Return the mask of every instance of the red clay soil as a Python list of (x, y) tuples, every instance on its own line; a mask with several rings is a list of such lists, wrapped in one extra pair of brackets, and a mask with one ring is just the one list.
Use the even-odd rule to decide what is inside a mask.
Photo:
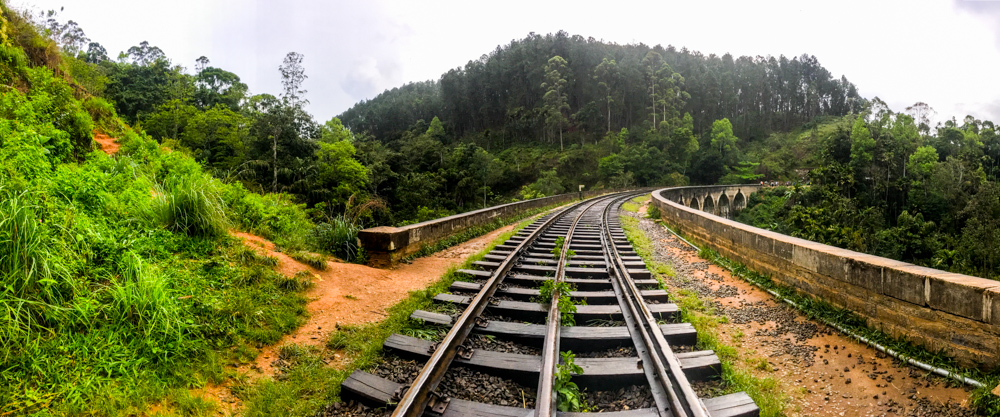
[(273, 244), (259, 237), (239, 232), (231, 232), (246, 244), (278, 259), (277, 271), (289, 277), (304, 270), (313, 274), (315, 285), (306, 294), (311, 300), (307, 307), (309, 318), (305, 324), (276, 344), (263, 348), (255, 363), (241, 370), (260, 377), (271, 377), (276, 373), (270, 364), (276, 360), (281, 347), (290, 344), (309, 346), (322, 346), (338, 325), (356, 325), (378, 321), (387, 316), (386, 310), (407, 297), (410, 291), (421, 289), (438, 280), (451, 267), (462, 263), (469, 256), (481, 250), (499, 234), (511, 230), (513, 226), (507, 226), (480, 237), (389, 270), (373, 268), (362, 265), (328, 261), (326, 270), (320, 271), (299, 262), (283, 253), (275, 252)]
[[(275, 271), (290, 277), (301, 271), (310, 271), (315, 285), (306, 294), (311, 300), (307, 306), (309, 317), (306, 323), (274, 345), (263, 348), (253, 363), (239, 367), (237, 371), (253, 379), (273, 378), (277, 371), (272, 365), (277, 359), (281, 347), (291, 344), (322, 347), (330, 334), (339, 325), (357, 325), (378, 321), (386, 316), (386, 310), (408, 296), (410, 291), (422, 289), (441, 278), (452, 266), (461, 264), (469, 256), (480, 251), (499, 235), (514, 228), (508, 225), (490, 233), (390, 270), (377, 269), (361, 265), (328, 261), (326, 270), (320, 271), (275, 250), (274, 244), (266, 239), (243, 232), (231, 231), (230, 234), (243, 240), (245, 245), (278, 260)], [(210, 384), (204, 387), (190, 390), (188, 394), (216, 403), (218, 415), (238, 415), (243, 404), (230, 390), (227, 383), (222, 385)], [(162, 415), (168, 409), (161, 404), (152, 406), (144, 415)], [(341, 361), (333, 361), (330, 366), (343, 366)]]
[(106, 134), (96, 131), (94, 133), (94, 141), (98, 143), (100, 149), (110, 156), (115, 155), (118, 151), (120, 147), (120, 144), (116, 142), (116, 139), (106, 135)]

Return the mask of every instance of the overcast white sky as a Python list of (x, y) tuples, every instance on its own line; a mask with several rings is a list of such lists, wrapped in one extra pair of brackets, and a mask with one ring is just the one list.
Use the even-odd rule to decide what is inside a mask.
[(295, 51), (305, 55), (309, 109), (319, 121), (326, 121), (358, 102), (408, 82), (431, 79), (531, 32), (543, 34), (559, 31), (621, 43), (669, 44), (711, 54), (795, 56), (811, 53), (836, 76), (846, 75), (866, 98), (882, 97), (896, 112), (917, 101), (927, 102), (939, 112), (938, 119), (970, 115), (1000, 123), (1000, 0), (812, 1), (667, 1), (521, 1), (487, 2), (463, 0), (420, 1), (404, 0), (351, 1), (297, 0), (272, 1), (258, 0), (11, 0), (12, 5), (43, 10), (65, 8), (60, 18), (77, 21), (90, 38), (104, 45), (112, 57), (144, 40), (162, 49), (173, 62), (193, 70), (195, 58), (204, 55), (216, 66), (238, 74), (254, 93), (281, 93), (279, 66), (286, 52)]

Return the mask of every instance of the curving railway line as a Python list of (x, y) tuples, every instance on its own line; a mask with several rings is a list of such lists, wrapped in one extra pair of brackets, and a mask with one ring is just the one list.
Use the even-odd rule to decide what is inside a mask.
[[(386, 339), (385, 350), (399, 356), (427, 361), (411, 382), (402, 384), (357, 370), (342, 385), (343, 394), (376, 405), (388, 405), (394, 416), (572, 416), (580, 413), (558, 411), (557, 377), (563, 351), (579, 355), (573, 362), (584, 371), (573, 375), (572, 381), (587, 391), (606, 391), (638, 387), (650, 400), (647, 407), (607, 413), (616, 416), (677, 416), (704, 417), (757, 416), (758, 406), (743, 392), (712, 398), (700, 398), (691, 382), (717, 378), (721, 370), (719, 359), (712, 351), (695, 351), (696, 333), (691, 324), (677, 322), (678, 311), (626, 239), (617, 218), (620, 204), (639, 193), (618, 193), (583, 201), (541, 218), (495, 248), (472, 270), (460, 270), (472, 279), (453, 283), (450, 294), (438, 294), (435, 301), (464, 308), (458, 315), (416, 310), (411, 318), (452, 327), (439, 343), (397, 334)], [(512, 380), (536, 390), (534, 409), (454, 398), (438, 393), (445, 375), (456, 366)], [(533, 354), (503, 352), (469, 346), (469, 335), (481, 335), (530, 347)], [(576, 312), (560, 312), (560, 290), (565, 288)], [(555, 288), (549, 300), (540, 300), (542, 287)]]

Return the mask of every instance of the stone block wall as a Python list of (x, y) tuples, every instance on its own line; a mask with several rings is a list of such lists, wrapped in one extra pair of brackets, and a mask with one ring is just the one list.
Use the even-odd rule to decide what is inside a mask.
[[(400, 227), (382, 226), (361, 230), (358, 236), (359, 244), (365, 248), (370, 266), (385, 268), (393, 267), (401, 260), (415, 253), (425, 246), (433, 244), (447, 237), (477, 225), (489, 223), (499, 218), (511, 217), (527, 211), (552, 205), (569, 203), (578, 199), (581, 194), (575, 193), (567, 193), (559, 195), (506, 204), (473, 211)], [(588, 191), (583, 193), (584, 198), (598, 195), (607, 191)]]
[(659, 208), (663, 220), (691, 239), (718, 251), (721, 255), (740, 262), (757, 271), (768, 274), (779, 283), (794, 288), (800, 292), (854, 312), (867, 320), (869, 326), (883, 331), (897, 338), (905, 338), (932, 351), (942, 350), (966, 366), (984, 365), (991, 368), (1000, 365), (1000, 281), (996, 281), (933, 269), (817, 243), (757, 228), (687, 207), (672, 201), (692, 192), (686, 186), (653, 191), (651, 203)]

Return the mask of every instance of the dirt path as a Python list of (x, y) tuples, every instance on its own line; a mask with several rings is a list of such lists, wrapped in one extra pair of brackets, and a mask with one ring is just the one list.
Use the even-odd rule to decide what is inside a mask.
[[(461, 264), (470, 256), (482, 250), (499, 235), (513, 229), (513, 224), (489, 233), (390, 270), (377, 269), (362, 265), (328, 261), (326, 270), (320, 271), (275, 250), (274, 243), (249, 233), (230, 231), (232, 235), (241, 239), (245, 245), (278, 260), (275, 271), (290, 277), (301, 271), (309, 271), (314, 277), (314, 285), (306, 294), (311, 301), (306, 306), (309, 316), (305, 324), (275, 344), (263, 348), (253, 363), (238, 367), (237, 371), (255, 380), (274, 377), (278, 370), (272, 365), (278, 358), (281, 347), (293, 344), (304, 346), (322, 346), (338, 325), (357, 325), (378, 321), (385, 317), (387, 309), (409, 296), (410, 291), (422, 289), (441, 278), (452, 266)], [(202, 388), (190, 390), (190, 395), (215, 403), (217, 415), (227, 416), (238, 415), (242, 407), (241, 401), (224, 385), (210, 384)], [(159, 415), (163, 410), (163, 406), (154, 406), (146, 415)]]
[(271, 364), (277, 359), (281, 347), (290, 344), (322, 346), (338, 325), (354, 325), (368, 323), (380, 320), (386, 316), (386, 310), (408, 296), (410, 291), (421, 289), (438, 280), (451, 267), (462, 263), (469, 256), (481, 250), (500, 234), (510, 230), (514, 226), (506, 226), (487, 234), (390, 270), (378, 269), (356, 264), (327, 262), (327, 270), (320, 271), (299, 262), (280, 252), (275, 252), (273, 244), (259, 237), (243, 233), (233, 233), (248, 245), (278, 259), (277, 272), (290, 276), (305, 269), (315, 275), (315, 286), (308, 291), (307, 296), (312, 301), (306, 306), (310, 316), (307, 322), (294, 332), (284, 337), (279, 343), (264, 348), (253, 365), (248, 367), (251, 374), (258, 377), (272, 377), (276, 373)]
[(767, 365), (755, 371), (759, 376), (776, 378), (789, 398), (786, 414), (791, 416), (975, 416), (967, 407), (969, 394), (965, 389), (952, 387), (949, 381), (902, 365), (897, 361), (822, 324), (808, 320), (803, 314), (783, 303), (779, 304), (772, 296), (697, 256), (695, 251), (649, 219), (641, 219), (640, 228), (653, 240), (657, 261), (672, 265), (677, 275), (666, 280), (670, 290), (688, 289), (714, 304), (717, 314), (728, 317), (728, 323), (720, 324), (718, 330), (721, 341), (737, 348), (744, 355), (766, 359)]
[(120, 147), (120, 143), (114, 142), (117, 140), (101, 132), (95, 131), (94, 134), (94, 141), (97, 142), (101, 150), (111, 156), (115, 155), (118, 151)]

